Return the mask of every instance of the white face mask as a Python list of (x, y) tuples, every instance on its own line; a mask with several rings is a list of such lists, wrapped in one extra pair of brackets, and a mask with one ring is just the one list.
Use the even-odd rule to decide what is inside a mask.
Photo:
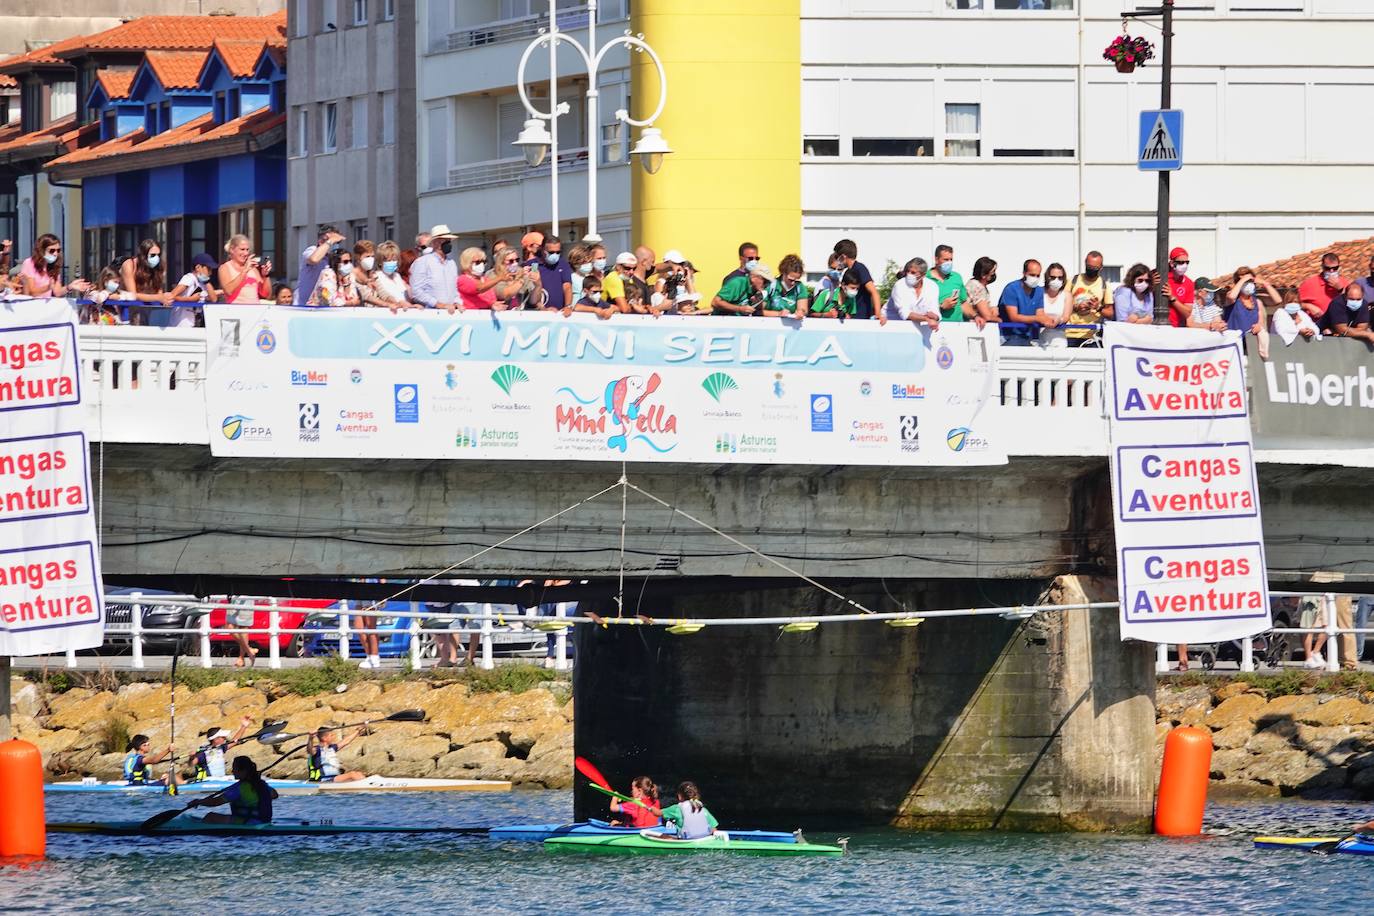
[(1028, 275), (1023, 278), (1026, 286), (1033, 289), (1041, 286), (1042, 278), (1038, 275)]
[(421, 250), (423, 254), (429, 254), (433, 252), (433, 247), (426, 245)]
[(743, 266), (745, 270), (751, 272), (758, 267), (759, 263), (757, 259), (749, 259), (751, 260), (746, 260)]
[(119, 288), (119, 283), (116, 281), (107, 281), (105, 285), (106, 291), (111, 294), (117, 292)]
[(938, 267), (942, 274), (949, 274), (952, 269), (952, 260), (942, 260), (938, 262)]
[(593, 270), (593, 264), (590, 262), (584, 262), (578, 266), (578, 271), (580, 275), (587, 276), (591, 274)]
[(594, 269), (598, 271), (604, 271), (607, 265), (607, 259), (603, 257), (599, 258), (594, 258), (593, 263)]
[(1048, 284), (1049, 289), (1054, 292), (1058, 292), (1064, 285), (1063, 279), (1056, 277), (1050, 280)]
[(1357, 311), (1364, 305), (1363, 300), (1347, 300), (1346, 303), (1348, 309), (1353, 312)]
[(1340, 274), (1339, 268), (1334, 269), (1325, 269), (1323, 272), (1324, 279), (1329, 282), (1334, 282), (1339, 278)]
[(160, 262), (160, 254), (149, 254), (146, 259), (147, 263), (150, 268), (156, 268)]
[(1289, 315), (1296, 316), (1301, 310), (1300, 304), (1296, 302), (1292, 302), (1284, 304), (1284, 309)]
[(473, 263), (470, 268), (471, 272), (474, 276), (481, 276), (485, 273), (486, 267), (485, 263)]
[(601, 301), (602, 295), (600, 291), (596, 291), (588, 294), (588, 298), (594, 303), (598, 303)]
[(1244, 295), (1249, 296), (1254, 294), (1256, 286), (1253, 281), (1248, 281), (1242, 285), (1241, 292)]
[(1135, 291), (1139, 294), (1144, 294), (1149, 288), (1149, 280), (1139, 280), (1133, 284)]
[(46, 253), (43, 255), (43, 259), (47, 264), (52, 265), (57, 261), (58, 255), (54, 253)]
[(1177, 264), (1172, 268), (1176, 276), (1181, 278), (1186, 276), (1189, 266), (1186, 262), (1181, 264)]
[(912, 274), (906, 274), (904, 278), (907, 286), (913, 288), (915, 288), (920, 283), (922, 278), (920, 275)]
[(846, 287), (844, 290), (844, 296), (851, 298), (856, 297), (858, 293), (858, 288), (852, 287)]
[(360, 263), (363, 270), (369, 272), (373, 270), (375, 266), (375, 257), (371, 255), (365, 255), (360, 259)]

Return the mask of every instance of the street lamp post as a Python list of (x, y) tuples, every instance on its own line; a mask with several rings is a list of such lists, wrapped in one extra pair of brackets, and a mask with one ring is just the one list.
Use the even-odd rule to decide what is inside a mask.
[[(647, 53), (658, 71), (660, 91), (658, 105), (646, 120), (635, 119), (623, 108), (615, 112), (616, 119), (629, 126), (642, 128), (640, 138), (629, 151), (651, 175), (661, 167), (663, 155), (673, 152), (660, 132), (651, 126), (665, 108), (667, 95), (665, 70), (659, 57), (641, 36), (627, 32), (610, 40), (598, 48), (595, 34), (597, 7), (596, 0), (588, 0), (588, 43), (585, 47), (570, 35), (558, 29), (552, 7), (548, 32), (542, 32), (526, 48), (520, 60), (517, 75), (517, 87), (520, 98), (529, 116), (513, 144), (523, 150), (527, 161), (532, 167), (540, 164), (556, 141), (545, 122), (555, 126), (557, 117), (568, 112), (568, 106), (557, 102), (556, 89), (551, 92), (549, 112), (541, 111), (533, 105), (525, 89), (525, 69), (533, 53), (539, 48), (548, 45), (552, 57), (559, 42), (567, 43), (580, 54), (587, 68), (588, 84), (586, 95), (588, 149), (588, 231), (583, 239), (590, 241), (601, 241), (597, 231), (597, 172), (600, 148), (598, 107), (599, 103), (598, 72), (607, 52), (621, 45), (636, 53)], [(554, 195), (553, 214), (557, 213), (557, 186), (555, 176), (551, 182)], [(556, 154), (549, 166), (556, 177), (559, 163)]]

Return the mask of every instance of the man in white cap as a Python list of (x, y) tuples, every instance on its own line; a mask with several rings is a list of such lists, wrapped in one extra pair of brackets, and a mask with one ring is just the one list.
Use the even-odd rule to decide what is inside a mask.
[(196, 782), (208, 779), (227, 779), (226, 752), (228, 747), (239, 742), (252, 722), (251, 717), (244, 715), (241, 719), (239, 728), (232, 734), (223, 728), (212, 728), (206, 732), (206, 744), (200, 748), (192, 758), (193, 771), (191, 781)]
[(614, 267), (603, 279), (603, 302), (624, 313), (629, 311), (625, 290), (626, 285), (634, 282), (634, 271), (638, 264), (638, 258), (631, 252), (621, 252), (616, 259)]
[(463, 310), (458, 301), (457, 283), (458, 277), (458, 266), (456, 261), (450, 257), (456, 236), (445, 223), (433, 227), (430, 232), (431, 251), (417, 259), (411, 266), (409, 279), (413, 300), (428, 308), (443, 308), (451, 313)]

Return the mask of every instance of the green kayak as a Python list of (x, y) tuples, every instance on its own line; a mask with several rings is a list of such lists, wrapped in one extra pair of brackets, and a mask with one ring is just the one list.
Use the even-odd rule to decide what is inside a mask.
[(721, 852), (749, 855), (774, 856), (841, 856), (847, 849), (847, 840), (840, 840), (838, 845), (815, 844), (806, 842), (782, 843), (730, 838), (728, 832), (720, 832), (698, 840), (683, 840), (650, 831), (635, 834), (606, 836), (585, 836), (573, 835), (552, 837), (544, 841), (545, 847), (558, 852), (580, 852), (604, 854), (667, 854)]

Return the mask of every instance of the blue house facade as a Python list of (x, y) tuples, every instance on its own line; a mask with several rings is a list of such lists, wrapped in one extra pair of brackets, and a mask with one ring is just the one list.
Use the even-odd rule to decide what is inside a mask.
[(134, 254), (142, 238), (154, 238), (163, 248), (169, 281), (174, 282), (201, 251), (223, 260), (223, 243), (236, 232), (249, 236), (258, 255), (284, 265), (286, 182), (285, 157), (285, 58), (283, 49), (261, 42), (217, 41), (205, 51), (148, 51), (132, 73), (100, 71), (87, 100), (90, 117), (76, 138), (75, 149), (49, 163), (46, 170), (58, 181), (81, 179), (83, 188), (84, 275), (94, 278), (102, 267)]

